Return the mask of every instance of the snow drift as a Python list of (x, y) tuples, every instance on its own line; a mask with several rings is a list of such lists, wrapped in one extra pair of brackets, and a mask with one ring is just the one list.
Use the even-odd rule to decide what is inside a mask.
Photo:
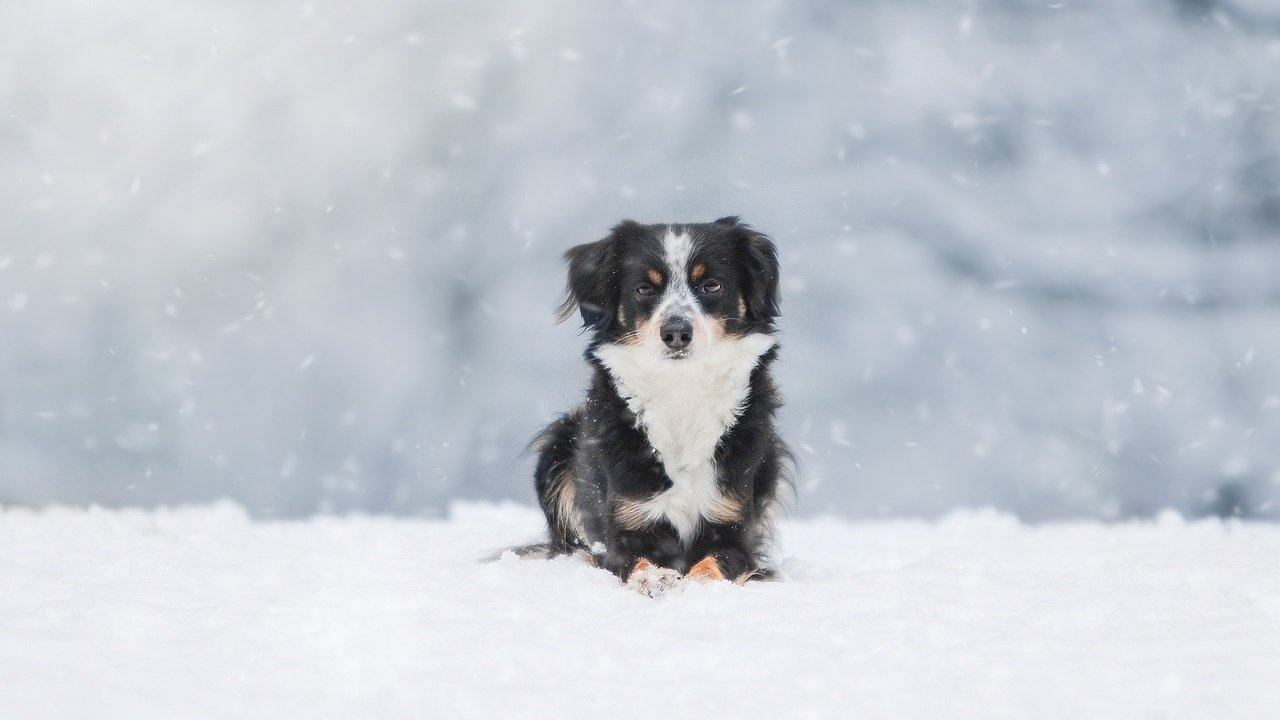
[(633, 717), (1156, 717), (1275, 718), (1280, 712), (1280, 527), (1216, 521), (1185, 522), (1171, 512), (1150, 523), (1026, 525), (994, 512), (952, 514), (935, 524), (902, 521), (855, 523), (827, 518), (784, 524), (779, 555), (786, 580), (776, 583), (692, 585), (652, 600), (624, 590), (612, 576), (571, 559), (474, 562), (491, 549), (536, 538), (542, 520), (536, 510), (517, 506), (455, 505), (447, 522), (361, 517), (254, 523), (237, 506), (225, 505), (169, 511), (9, 510), (0, 513), (0, 675), (0, 716), (7, 717)]

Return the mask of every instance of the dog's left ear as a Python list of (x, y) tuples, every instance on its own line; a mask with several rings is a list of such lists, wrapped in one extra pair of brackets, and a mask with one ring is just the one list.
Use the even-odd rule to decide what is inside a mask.
[(768, 236), (739, 221), (737, 217), (720, 218), (716, 223), (733, 227), (739, 237), (742, 256), (749, 271), (743, 279), (743, 297), (747, 312), (747, 319), (768, 322), (773, 321), (780, 313), (779, 263), (775, 245)]
[(562, 322), (571, 317), (575, 308), (580, 311), (585, 327), (593, 327), (612, 315), (612, 306), (616, 304), (615, 289), (611, 280), (616, 273), (615, 250), (617, 231), (616, 227), (614, 232), (604, 239), (575, 246), (563, 255), (569, 266), (565, 296), (557, 312), (557, 322)]

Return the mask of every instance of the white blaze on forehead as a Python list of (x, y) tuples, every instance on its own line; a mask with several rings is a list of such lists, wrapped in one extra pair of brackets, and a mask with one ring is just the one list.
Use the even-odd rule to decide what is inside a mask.
[(686, 233), (673, 227), (669, 229), (663, 240), (664, 260), (667, 266), (669, 279), (667, 287), (654, 317), (661, 318), (671, 314), (677, 314), (681, 310), (688, 312), (696, 311), (699, 307), (688, 283), (689, 266), (693, 247), (692, 238)]
[(667, 233), (664, 239), (664, 247), (665, 259), (673, 277), (683, 278), (687, 270), (692, 248), (692, 242), (690, 237), (682, 231), (671, 229)]

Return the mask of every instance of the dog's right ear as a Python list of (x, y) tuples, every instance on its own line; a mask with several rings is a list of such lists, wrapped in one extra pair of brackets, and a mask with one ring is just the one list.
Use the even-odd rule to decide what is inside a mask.
[(612, 280), (616, 272), (616, 232), (601, 240), (576, 246), (563, 255), (569, 266), (565, 296), (557, 311), (557, 322), (562, 322), (571, 317), (576, 307), (582, 315), (584, 327), (591, 327), (610, 317), (616, 304), (616, 287)]

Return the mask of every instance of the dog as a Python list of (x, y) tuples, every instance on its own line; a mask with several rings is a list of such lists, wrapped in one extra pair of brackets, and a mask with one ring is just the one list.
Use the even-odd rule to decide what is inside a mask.
[(542, 429), (529, 448), (536, 454), (535, 489), (549, 529), (548, 555), (578, 553), (618, 576), (623, 583), (651, 597), (677, 585), (683, 579), (744, 581), (773, 576), (764, 559), (782, 489), (791, 485), (793, 457), (774, 426), (781, 397), (769, 371), (779, 352), (775, 322), (779, 314), (779, 262), (773, 241), (734, 216), (700, 224), (643, 224), (626, 219), (602, 239), (567, 250), (568, 282), (557, 320), (563, 322), (579, 312), (589, 340), (584, 355), (592, 373), (585, 402)]

